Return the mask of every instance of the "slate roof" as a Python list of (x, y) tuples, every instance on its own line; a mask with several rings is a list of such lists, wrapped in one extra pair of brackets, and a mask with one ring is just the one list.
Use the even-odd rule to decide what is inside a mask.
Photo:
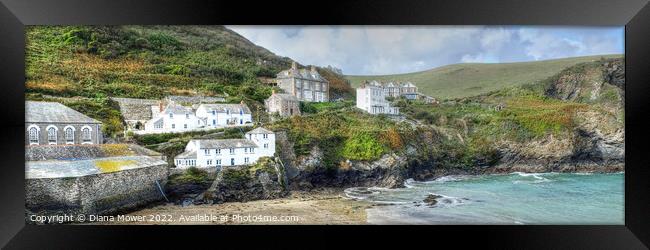
[(305, 69), (287, 69), (289, 70), (284, 70), (277, 74), (277, 78), (300, 78), (310, 80), (325, 82), (329, 82), (324, 78), (316, 71), (312, 72), (311, 70)]
[(180, 154), (173, 158), (178, 159), (195, 159), (197, 158), (197, 154), (196, 151), (192, 150), (193, 151), (187, 151)]
[(247, 105), (243, 104), (201, 104), (199, 107), (203, 106), (208, 112), (214, 110), (218, 111), (219, 112), (226, 112), (226, 110), (230, 110), (231, 113), (239, 113), (240, 108), (242, 108), (244, 114), (251, 114), (251, 112)]
[(193, 114), (193, 112), (191, 108), (185, 107), (184, 106), (173, 103), (171, 103), (167, 105), (167, 106), (163, 112), (163, 113), (167, 114), (171, 113), (178, 114), (184, 114), (188, 113)]
[(118, 103), (121, 113), (125, 120), (148, 120), (152, 118), (151, 106), (157, 106), (159, 102), (158, 100), (145, 99), (125, 98), (111, 98)]
[(258, 127), (246, 133), (247, 134), (274, 134), (274, 132), (269, 130), (262, 127)]
[(199, 141), (199, 148), (202, 149), (207, 149), (205, 148), (213, 149), (236, 148), (254, 147), (256, 149), (257, 145), (251, 141), (246, 139), (200, 139), (192, 141)]
[(95, 123), (100, 124), (102, 123), (68, 107), (60, 103), (54, 102), (46, 102), (26, 101), (26, 111), (25, 122), (38, 123)]

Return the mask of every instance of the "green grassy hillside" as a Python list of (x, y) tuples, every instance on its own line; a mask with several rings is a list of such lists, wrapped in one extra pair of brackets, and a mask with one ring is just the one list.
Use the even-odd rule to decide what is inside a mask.
[(622, 57), (622, 55), (606, 55), (602, 56), (591, 56), (529, 62), (509, 63), (473, 63), (449, 65), (425, 71), (404, 74), (372, 76), (346, 76), (354, 88), (364, 80), (401, 81), (410, 81), (417, 85), (422, 93), (442, 99), (469, 97), (482, 94), (509, 87), (538, 82), (554, 75), (566, 68), (584, 62), (592, 62), (601, 59), (601, 57), (608, 58)]
[[(26, 100), (38, 100), (59, 101), (105, 123), (105, 135), (113, 137), (123, 130), (119, 120), (119, 111), (111, 108), (111, 119), (106, 114), (105, 109), (112, 106), (108, 97), (122, 97), (158, 99), (168, 95), (188, 95), (227, 96), (227, 101), (237, 103), (242, 100), (246, 101), (253, 111), (262, 110), (263, 100), (270, 96), (272, 87), (264, 82), (273, 77), (280, 71), (290, 67), (292, 59), (276, 55), (264, 48), (258, 46), (236, 33), (222, 26), (31, 26), (26, 29)], [(330, 89), (332, 96), (349, 96), (352, 90), (346, 80), (324, 68), (318, 68), (322, 75), (331, 82)]]

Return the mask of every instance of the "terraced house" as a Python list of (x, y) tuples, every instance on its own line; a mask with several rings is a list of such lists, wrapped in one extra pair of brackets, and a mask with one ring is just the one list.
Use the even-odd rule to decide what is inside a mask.
[(314, 66), (311, 66), (310, 70), (304, 69), (298, 69), (296, 63), (292, 61), (292, 65), (290, 69), (282, 71), (276, 75), (278, 85), (284, 92), (295, 96), (299, 101), (316, 102), (329, 102), (329, 82), (319, 74)]
[(185, 151), (174, 158), (175, 165), (179, 168), (197, 167), (201, 168), (231, 166), (251, 165), (256, 163), (260, 157), (272, 157), (275, 152), (275, 133), (269, 130), (260, 127), (246, 133), (244, 139), (195, 139), (190, 141), (186, 146)]
[(77, 144), (99, 144), (103, 143), (103, 137), (101, 129), (101, 122), (87, 116), (60, 103), (54, 102), (46, 102), (26, 101), (26, 115), (25, 122), (26, 136), (25, 145), (54, 145)]
[(134, 131), (140, 134), (185, 132), (198, 130), (219, 128), (231, 126), (247, 126), (252, 124), (252, 114), (249, 108), (243, 101), (239, 104), (207, 104), (193, 105), (193, 107), (184, 106), (171, 101), (164, 107), (162, 102), (155, 106), (151, 106), (152, 119), (146, 122), (144, 131)]

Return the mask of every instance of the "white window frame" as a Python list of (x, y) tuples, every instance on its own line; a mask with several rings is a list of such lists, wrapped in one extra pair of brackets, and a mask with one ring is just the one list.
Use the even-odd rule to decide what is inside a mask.
[[(81, 134), (82, 144), (93, 144), (92, 140), (92, 136), (93, 132), (92, 127), (85, 125), (87, 126), (83, 126), (81, 130)], [(88, 133), (89, 139), (90, 140), (86, 141), (86, 137), (85, 139), (83, 132), (86, 129), (88, 129)]]
[(250, 158), (249, 157), (245, 157), (244, 159), (244, 163), (250, 163)]
[(205, 156), (210, 156), (210, 149), (204, 149)]
[[(74, 144), (74, 143), (76, 128), (72, 126), (69, 125), (64, 127), (64, 140), (66, 144)], [(72, 141), (68, 141), (68, 135), (67, 133), (68, 129), (71, 129), (72, 133)]]
[[(28, 137), (29, 145), (38, 145), (40, 142), (40, 127), (37, 125), (33, 124), (27, 127), (29, 128), (27, 129), (28, 133)], [(34, 143), (32, 140), (31, 135), (30, 133), (32, 129), (36, 129), (36, 135), (35, 133), (36, 140)]]
[[(58, 127), (57, 127), (54, 125), (50, 125), (46, 127), (47, 137), (47, 141), (49, 145), (56, 145), (58, 142)], [(54, 129), (54, 142), (51, 142), (50, 139), (50, 132), (49, 134), (50, 129)]]

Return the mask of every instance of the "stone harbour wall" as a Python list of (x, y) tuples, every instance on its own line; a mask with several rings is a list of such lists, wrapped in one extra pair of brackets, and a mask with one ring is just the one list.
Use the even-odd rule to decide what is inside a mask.
[(47, 145), (31, 146), (25, 147), (25, 161), (31, 161), (54, 160), (83, 159), (90, 159), (102, 157), (107, 157), (119, 155), (146, 155), (158, 159), (165, 160), (165, 156), (160, 153), (154, 151), (135, 144), (102, 144), (100, 145)]
[(88, 215), (92, 214), (101, 215), (118, 213), (146, 205), (152, 202), (164, 200), (163, 196), (156, 185), (157, 180), (163, 189), (168, 179), (168, 169), (166, 164), (160, 164), (146, 167), (114, 172), (76, 177), (54, 178), (26, 179), (26, 211), (28, 215), (32, 214), (43, 215), (84, 214)]

